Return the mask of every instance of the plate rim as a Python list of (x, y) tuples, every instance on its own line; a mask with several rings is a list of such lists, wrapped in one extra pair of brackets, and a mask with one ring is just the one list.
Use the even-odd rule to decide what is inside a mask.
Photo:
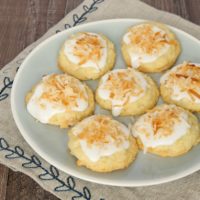
[[(137, 18), (119, 18), (115, 19), (108, 19), (90, 22), (73, 27), (50, 36), (37, 45), (26, 57), (23, 61), (16, 75), (15, 75), (13, 84), (11, 92), (11, 109), (14, 120), (21, 134), (30, 147), (40, 156), (46, 161), (50, 164), (54, 166), (65, 173), (66, 173), (80, 179), (91, 182), (105, 185), (116, 186), (134, 187), (141, 186), (145, 186), (156, 185), (176, 180), (182, 178), (191, 174), (199, 170), (200, 168), (200, 162), (194, 166), (187, 169), (180, 171), (182, 172), (167, 177), (154, 179), (144, 181), (136, 181), (132, 180), (120, 182), (118, 181), (107, 179), (100, 179), (94, 176), (89, 176), (81, 172), (77, 172), (76, 170), (72, 170), (68, 167), (66, 172), (66, 165), (65, 167), (57, 162), (56, 162), (49, 156), (40, 149), (36, 142), (32, 141), (30, 135), (27, 133), (19, 119), (18, 114), (15, 109), (16, 107), (14, 99), (15, 93), (15, 89), (17, 86), (18, 81), (21, 77), (21, 75), (30, 57), (44, 45), (59, 36), (66, 33), (73, 31), (79, 30), (80, 27), (84, 27), (86, 28), (94, 25), (98, 25), (106, 23), (117, 22), (127, 22), (127, 21), (135, 23), (141, 23), (146, 21), (151, 22), (152, 20), (141, 19)], [(188, 38), (188, 37), (196, 42), (200, 45), (200, 41), (195, 37), (184, 31), (173, 26), (166, 24), (170, 28), (179, 32)]]

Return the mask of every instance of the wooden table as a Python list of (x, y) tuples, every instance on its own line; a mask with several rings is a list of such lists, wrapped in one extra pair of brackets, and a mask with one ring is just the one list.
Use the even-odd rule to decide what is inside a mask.
[[(48, 29), (59, 21), (66, 14), (82, 2), (82, 0), (0, 0), (0, 68), (1, 68), (15, 57), (18, 53), (45, 33)], [(13, 171), (2, 165), (0, 165), (0, 200), (58, 200), (53, 195), (45, 191), (29, 177), (21, 173)], [(171, 12), (176, 14), (199, 25), (200, 25), (200, 0), (142, 0), (145, 2), (159, 9)]]

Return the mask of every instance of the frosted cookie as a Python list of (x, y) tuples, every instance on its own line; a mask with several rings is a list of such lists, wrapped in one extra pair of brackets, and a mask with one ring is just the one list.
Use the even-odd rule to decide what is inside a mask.
[(147, 22), (141, 24), (130, 27), (128, 31), (124, 35), (122, 39), (122, 48), (121, 46), (123, 56), (126, 63), (129, 67), (135, 68), (141, 71), (146, 72), (160, 72), (172, 66), (175, 62), (177, 58), (180, 53), (180, 46), (175, 36), (168, 27), (163, 24), (152, 22)]
[(113, 115), (116, 116), (120, 115), (124, 116), (131, 115), (136, 115), (144, 113), (147, 110), (153, 107), (156, 103), (159, 97), (159, 93), (156, 85), (152, 79), (146, 75), (133, 69), (117, 69), (119, 70), (114, 70), (104, 75), (100, 80), (95, 96), (96, 96), (96, 100), (99, 104), (99, 105), (105, 109), (111, 110)]
[(194, 111), (200, 112), (200, 65), (191, 63), (183, 62), (185, 63), (176, 66), (167, 72), (161, 77), (160, 82), (160, 89), (163, 100), (167, 102), (168, 103), (172, 103), (187, 109)]
[(98, 78), (113, 68), (115, 61), (115, 51), (113, 43), (105, 36), (101, 34), (94, 33), (88, 32), (83, 32), (79, 33), (76, 33), (66, 40), (60, 51), (58, 59), (58, 65), (61, 70), (81, 80), (97, 79)]
[(87, 85), (82, 83), (77, 79), (73, 77), (66, 74), (52, 74), (43, 77), (41, 81), (28, 93), (26, 97), (27, 109), (30, 114), (37, 120), (42, 123), (47, 124), (57, 125), (63, 128), (70, 126), (75, 124), (83, 118), (93, 113), (94, 109), (94, 99), (93, 94), (91, 90)]
[(135, 138), (131, 134), (129, 129), (124, 125), (117, 121), (112, 119), (108, 116), (100, 115), (94, 115), (83, 120), (73, 127), (68, 133), (69, 138), (68, 142), (68, 146), (72, 155), (74, 155), (77, 159), (77, 166), (84, 166), (94, 171), (101, 172), (110, 172), (115, 170), (122, 169), (128, 167), (132, 163), (136, 156), (138, 149)]
[(140, 117), (133, 126), (132, 130), (133, 134), (137, 139), (139, 147), (145, 151), (165, 157), (171, 157), (178, 156), (187, 152), (200, 141), (200, 132), (197, 118), (191, 113), (187, 111), (182, 108), (175, 105), (168, 105), (164, 104), (156, 107)]

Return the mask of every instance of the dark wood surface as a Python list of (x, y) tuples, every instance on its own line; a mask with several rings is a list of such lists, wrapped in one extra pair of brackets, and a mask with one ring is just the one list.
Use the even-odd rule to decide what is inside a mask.
[[(59, 21), (66, 14), (82, 2), (82, 0), (0, 0), (0, 68), (1, 68), (10, 61), (27, 46), (36, 40), (45, 33), (48, 29)], [(21, 173), (13, 171), (2, 165), (0, 165), (0, 200), (57, 200), (57, 198), (51, 194), (45, 191), (29, 177)], [(141, 0), (159, 9), (174, 13), (199, 25), (200, 25), (200, 0)]]

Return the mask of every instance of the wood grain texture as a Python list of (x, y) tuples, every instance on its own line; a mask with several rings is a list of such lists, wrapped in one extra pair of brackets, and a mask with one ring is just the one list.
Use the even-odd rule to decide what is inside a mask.
[[(61, 19), (69, 12), (82, 2), (82, 0), (19, 0), (15, 1), (11, 0), (0, 0), (0, 48), (0, 58), (0, 68), (2, 67), (10, 61), (27, 46), (39, 38), (51, 27), (55, 24)], [(21, 173), (12, 171), (0, 164), (0, 200), (56, 200), (59, 199), (44, 190), (36, 183), (29, 177)]]
[(7, 186), (6, 188), (8, 177), (8, 175), (9, 169), (5, 167), (2, 165), (0, 165), (0, 200), (6, 200), (6, 192)]
[(199, 25), (200, 25), (200, 1), (198, 0), (140, 0), (148, 4), (153, 6), (158, 9), (170, 12), (178, 15), (190, 21)]
[(57, 198), (55, 196), (44, 190), (35, 182), (27, 176), (21, 173), (17, 173), (10, 170), (9, 171), (9, 175), (7, 184), (6, 195), (6, 199), (4, 200), (57, 200)]
[[(0, 64), (0, 68), (13, 59), (20, 51), (43, 35), (47, 30), (55, 24), (74, 8), (82, 2), (82, 0), (6, 0), (0, 0)], [(21, 173), (12, 171), (0, 164), (0, 200), (58, 200), (53, 195), (45, 191), (29, 177)], [(142, 1), (159, 9), (174, 13), (195, 23), (200, 25), (200, 0), (142, 0)]]
[(188, 11), (189, 20), (195, 23), (200, 25), (200, 1), (198, 0), (194, 0), (190, 1), (186, 0), (186, 7)]

